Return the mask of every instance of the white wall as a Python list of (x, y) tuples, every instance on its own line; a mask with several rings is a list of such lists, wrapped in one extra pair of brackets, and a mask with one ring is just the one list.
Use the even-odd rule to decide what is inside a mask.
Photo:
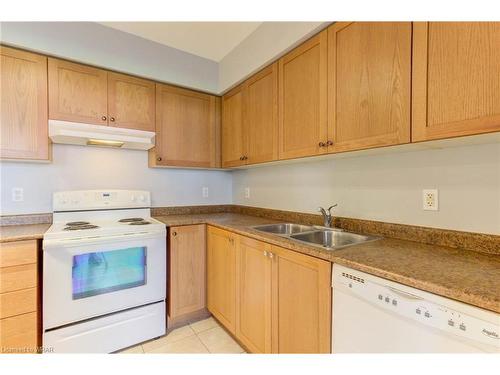
[[(339, 203), (336, 213), (340, 216), (449, 229), (496, 234), (500, 234), (500, 144), (489, 144), (433, 150), (329, 160), (296, 164), (268, 166), (233, 172), (233, 200), (235, 204), (308, 212), (316, 212), (317, 207)], [(422, 191), (426, 188), (439, 188), (439, 211), (422, 211)], [(244, 187), (250, 187), (250, 200), (244, 197)]]
[(219, 92), (223, 92), (265, 66), (317, 32), (328, 24), (324, 22), (265, 22), (252, 33), (222, 59), (219, 64)]
[(213, 93), (218, 93), (218, 64), (214, 61), (191, 54), (130, 34), (92, 22), (0, 22), (0, 42), (52, 55), (106, 68)]
[[(152, 194), (152, 205), (156, 207), (161, 206), (220, 204), (229, 204), (232, 200), (231, 172), (205, 170), (156, 169), (148, 168), (146, 151), (122, 150), (64, 145), (53, 145), (53, 162), (45, 164), (10, 162), (0, 162), (1, 195), (0, 206), (2, 215), (52, 212), (52, 193), (56, 191), (105, 188), (149, 190)], [(15, 187), (24, 188), (24, 202), (13, 202), (11, 190)], [(209, 188), (209, 198), (202, 198), (202, 189), (205, 186)]]

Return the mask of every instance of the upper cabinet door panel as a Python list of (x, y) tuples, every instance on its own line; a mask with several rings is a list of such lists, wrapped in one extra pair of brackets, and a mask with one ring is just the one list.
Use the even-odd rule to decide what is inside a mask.
[(4, 158), (21, 159), (48, 160), (50, 156), (48, 137), (47, 110), (47, 57), (2, 46), (0, 50), (1, 54), (0, 72), (1, 88), (1, 103), (0, 118), (1, 122), (0, 143), (0, 156)]
[(329, 55), (329, 95), (328, 99), (329, 139), (334, 144), (328, 151), (344, 151), (398, 144), (410, 142), (411, 39), (412, 27), (410, 22), (340, 22), (331, 26), (328, 31)]
[(279, 60), (279, 133), (280, 137), (279, 158), (283, 159), (315, 155), (326, 152), (326, 147), (321, 147), (319, 143), (326, 143), (327, 139), (327, 31), (325, 30), (312, 38)]
[(49, 95), (49, 118), (52, 119), (103, 125), (107, 125), (107, 72), (103, 70), (61, 60), (49, 58), (48, 63)]
[(412, 141), (418, 141), (491, 132), (500, 130), (500, 22), (430, 22), (428, 23), (414, 23), (413, 54), (413, 106)]
[(216, 167), (216, 100), (215, 96), (165, 85), (157, 84), (157, 92), (156, 97), (157, 101), (156, 110), (157, 114), (156, 129), (157, 133), (156, 140), (157, 165), (195, 167)]
[(278, 158), (278, 63), (274, 63), (248, 80), (245, 84), (246, 96), (244, 124), (248, 137), (247, 163), (251, 164), (277, 160)]
[(241, 85), (224, 95), (222, 99), (222, 167), (232, 167), (246, 164), (246, 161), (242, 159), (245, 154), (247, 149), (246, 144), (246, 139), (244, 131), (244, 86)]
[(155, 83), (153, 82), (133, 77), (126, 75), (108, 72), (108, 103), (109, 125), (118, 127), (149, 131), (155, 131)]

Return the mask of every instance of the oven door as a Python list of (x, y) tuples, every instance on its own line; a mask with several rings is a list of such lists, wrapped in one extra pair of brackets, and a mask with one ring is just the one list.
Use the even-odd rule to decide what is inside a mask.
[(166, 233), (155, 234), (135, 234), (104, 239), (100, 238), (44, 242), (43, 287), (43, 323), (45, 330), (91, 318), (163, 300), (166, 296)]

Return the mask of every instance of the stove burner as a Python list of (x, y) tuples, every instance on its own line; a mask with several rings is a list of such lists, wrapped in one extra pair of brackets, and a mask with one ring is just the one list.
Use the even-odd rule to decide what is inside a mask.
[(75, 221), (73, 222), (69, 222), (65, 224), (68, 226), (77, 226), (88, 225), (91, 223), (84, 221)]
[(72, 231), (75, 230), (82, 230), (99, 228), (99, 226), (90, 224), (87, 224), (83, 225), (74, 225), (65, 227), (64, 230)]
[(143, 218), (139, 218), (135, 217), (133, 218), (127, 218), (119, 220), (120, 223), (133, 223), (145, 221), (144, 220)]
[(130, 222), (129, 225), (147, 225), (152, 223), (147, 221), (142, 220), (140, 221), (138, 221)]

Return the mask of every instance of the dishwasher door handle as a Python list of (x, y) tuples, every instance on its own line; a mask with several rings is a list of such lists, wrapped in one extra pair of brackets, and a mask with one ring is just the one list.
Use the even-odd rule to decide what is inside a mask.
[(422, 300), (424, 299), (420, 297), (410, 293), (402, 291), (392, 287), (387, 286), (385, 287), (402, 297), (411, 300)]

